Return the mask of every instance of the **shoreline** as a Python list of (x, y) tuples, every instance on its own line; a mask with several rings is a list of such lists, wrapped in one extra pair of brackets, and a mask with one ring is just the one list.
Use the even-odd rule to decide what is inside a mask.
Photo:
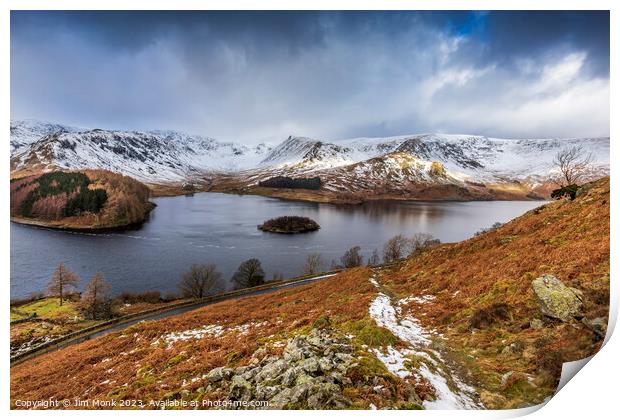
[(150, 205), (143, 219), (140, 221), (127, 224), (106, 226), (97, 227), (93, 226), (81, 226), (68, 223), (64, 223), (61, 221), (46, 221), (38, 219), (12, 216), (10, 218), (10, 222), (20, 225), (47, 229), (61, 231), (83, 233), (106, 233), (140, 229), (144, 223), (148, 221), (150, 213), (158, 206), (154, 203), (149, 201)]
[(185, 191), (174, 191), (174, 189), (166, 189), (165, 191), (152, 189), (152, 197), (157, 198), (174, 197), (190, 195), (201, 193), (218, 193), (243, 196), (247, 195), (273, 198), (287, 201), (291, 201), (340, 205), (360, 205), (371, 202), (401, 202), (405, 201), (416, 202), (481, 202), (504, 201), (531, 201), (546, 202), (550, 199), (541, 196), (534, 198), (523, 195), (515, 195), (511, 197), (473, 197), (469, 198), (461, 197), (450, 197), (442, 198), (407, 196), (385, 194), (370, 196), (366, 196), (363, 198), (353, 198), (343, 197), (327, 191), (319, 192), (310, 192), (314, 190), (290, 189), (269, 189), (261, 187), (260, 191), (252, 189), (242, 191), (230, 189), (221, 189), (217, 188), (199, 189), (189, 194)]

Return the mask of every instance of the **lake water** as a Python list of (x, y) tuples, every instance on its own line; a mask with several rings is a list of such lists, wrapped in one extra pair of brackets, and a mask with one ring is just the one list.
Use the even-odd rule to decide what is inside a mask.
[[(202, 193), (189, 197), (184, 196), (153, 199), (157, 204), (148, 221), (139, 229), (115, 233), (93, 234), (72, 233), (11, 224), (11, 298), (19, 298), (44, 289), (58, 263), (63, 262), (80, 276), (83, 285), (98, 271), (102, 271), (114, 292), (155, 290), (175, 292), (181, 273), (194, 263), (215, 263), (226, 280), (225, 288), (231, 287), (228, 280), (242, 260), (259, 257), (269, 280), (274, 272), (281, 273), (286, 277), (299, 275), (307, 254), (317, 252), (322, 254), (327, 269), (332, 259), (337, 259), (350, 247), (359, 245), (367, 258), (375, 247), (380, 251), (385, 241), (397, 234), (429, 233), (446, 243), (470, 238), (479, 229), (488, 227), (495, 222), (505, 222), (545, 203), (529, 201), (446, 202), (374, 202), (356, 206), (347, 206), (287, 201), (257, 196), (240, 196), (216, 193)], [(268, 219), (282, 215), (298, 215), (310, 217), (320, 224), (320, 231), (296, 235), (281, 235), (258, 231), (257, 225)]]

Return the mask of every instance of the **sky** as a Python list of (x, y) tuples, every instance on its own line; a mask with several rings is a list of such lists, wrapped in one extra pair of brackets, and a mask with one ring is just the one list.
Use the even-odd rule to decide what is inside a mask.
[(11, 11), (11, 118), (44, 120), (82, 127), (133, 130), (168, 129), (250, 144), (266, 141), (280, 141), (292, 134), (329, 140), (357, 137), (377, 137), (432, 132), (518, 138), (609, 136), (609, 15), (608, 11), (486, 12), (400, 12), (101, 12)]

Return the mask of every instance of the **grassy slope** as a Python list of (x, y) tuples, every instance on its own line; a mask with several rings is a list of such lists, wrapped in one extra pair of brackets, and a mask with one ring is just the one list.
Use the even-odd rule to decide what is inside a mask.
[[(426, 325), (436, 328), (446, 336), (449, 344), (463, 356), (462, 360), (480, 385), (486, 390), (487, 405), (515, 406), (527, 401), (540, 401), (554, 390), (558, 379), (559, 362), (580, 359), (597, 351), (601, 341), (582, 324), (576, 322), (569, 324), (554, 322), (542, 317), (531, 287), (531, 281), (542, 274), (551, 273), (568, 285), (584, 291), (585, 314), (587, 318), (607, 317), (609, 304), (609, 238), (610, 232), (609, 177), (591, 184), (590, 189), (572, 202), (563, 200), (532, 210), (495, 231), (457, 244), (441, 246), (409, 261), (404, 267), (382, 279), (396, 296), (433, 295), (435, 299), (426, 304), (410, 303), (408, 309)], [(508, 305), (510, 317), (486, 328), (471, 331), (470, 318), (475, 311), (497, 303)], [(544, 328), (530, 328), (530, 321), (535, 318), (545, 320)], [(501, 376), (513, 371), (512, 379), (502, 384)], [(514, 343), (514, 351), (503, 350)]]
[[(387, 292), (399, 297), (433, 294), (435, 299), (424, 304), (410, 303), (408, 307), (428, 330), (436, 329), (446, 337), (441, 343), (462, 375), (475, 385), (488, 408), (511, 407), (538, 402), (552, 393), (558, 377), (554, 356), (567, 360), (584, 357), (598, 350), (601, 341), (580, 323), (564, 324), (546, 320), (542, 328), (530, 328), (530, 320), (541, 317), (529, 284), (533, 278), (544, 273), (553, 273), (568, 284), (584, 290), (587, 317), (606, 316), (608, 308), (609, 278), (609, 180), (605, 178), (574, 202), (560, 201), (530, 212), (498, 230), (461, 243), (444, 245), (408, 260), (402, 267), (378, 273)], [(263, 295), (221, 303), (168, 319), (142, 323), (121, 332), (113, 333), (20, 364), (11, 369), (11, 399), (33, 399), (86, 397), (93, 398), (177, 398), (181, 389), (187, 390), (190, 399), (196, 397), (202, 381), (190, 382), (218, 365), (244, 365), (258, 346), (281, 341), (294, 334), (302, 333), (317, 320), (328, 315), (336, 328), (355, 335), (357, 343), (378, 346), (398, 341), (386, 331), (374, 326), (368, 315), (368, 307), (377, 292), (369, 282), (370, 268), (357, 268), (316, 283)], [(229, 328), (245, 325), (247, 332), (228, 331), (220, 336), (177, 342), (170, 348), (152, 343), (167, 333), (193, 329), (215, 324)], [(511, 318), (473, 332), (469, 328), (469, 318), (473, 311), (493, 303), (508, 303)], [(349, 396), (363, 407), (370, 402), (383, 406), (366, 389), (349, 389)], [(389, 376), (376, 362), (369, 360), (364, 365), (371, 378), (378, 375)], [(517, 342), (515, 353), (503, 353), (504, 347)], [(401, 380), (393, 377), (389, 380), (396, 384)]]
[(37, 300), (31, 303), (30, 303), (16, 307), (11, 307), (11, 321), (13, 321), (25, 318), (35, 313), (39, 318), (64, 318), (78, 315), (76, 308), (75, 302), (69, 301), (65, 301), (61, 307), (59, 304), (59, 298), (44, 298), (46, 299)]
[[(233, 360), (237, 363), (247, 362), (250, 354), (268, 337), (274, 335), (285, 337), (288, 333), (309, 325), (326, 313), (332, 313), (339, 323), (365, 318), (373, 289), (368, 281), (360, 282), (360, 278), (368, 277), (368, 269), (361, 268), (338, 276), (339, 281), (328, 281), (249, 298), (224, 302), (180, 316), (160, 321), (143, 323), (122, 332), (110, 334), (18, 365), (12, 371), (12, 398), (41, 399), (51, 397), (68, 398), (83, 394), (87, 389), (92, 388), (87, 395), (92, 398), (105, 398), (109, 393), (125, 383), (130, 384), (121, 391), (124, 397), (163, 397), (172, 389), (179, 388), (183, 379), (196, 376)], [(214, 324), (233, 326), (264, 322), (268, 323), (252, 329), (246, 334), (226, 334), (219, 337), (197, 341), (178, 342), (172, 351), (165, 348), (150, 346), (153, 340), (170, 331), (181, 331)], [(155, 383), (143, 384), (138, 379), (137, 370), (146, 366), (153, 367), (157, 372), (157, 379), (168, 385), (164, 389)], [(187, 361), (168, 368), (168, 360), (184, 351), (193, 356)], [(116, 383), (92, 387), (106, 378), (114, 378)], [(106, 358), (112, 358), (109, 363), (97, 363)], [(115, 369), (113, 375), (105, 373), (111, 368)], [(65, 379), (71, 377), (70, 383), (66, 383)]]
[(87, 328), (98, 321), (85, 320), (78, 310), (77, 301), (72, 298), (67, 298), (60, 307), (59, 299), (54, 297), (37, 300), (20, 306), (11, 306), (11, 321), (20, 320), (31, 316), (36, 313), (36, 318), (20, 323), (10, 324), (10, 341), (12, 351), (23, 345), (28, 347), (39, 344), (47, 339), (59, 337), (80, 329)]
[[(20, 305), (11, 306), (10, 317), (11, 322), (25, 319), (35, 314), (37, 316), (26, 321), (10, 324), (10, 341), (12, 349), (18, 348), (22, 345), (36, 345), (47, 339), (56, 338), (104, 321), (86, 319), (79, 309), (75, 294), (65, 299), (62, 306), (59, 305), (59, 299), (55, 297), (44, 298)], [(152, 303), (141, 302), (132, 304), (120, 304), (116, 310), (121, 316), (157, 308), (169, 304), (169, 302)]]

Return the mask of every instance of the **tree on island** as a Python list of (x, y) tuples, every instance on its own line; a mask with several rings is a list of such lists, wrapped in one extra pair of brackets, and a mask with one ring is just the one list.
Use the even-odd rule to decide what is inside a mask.
[(315, 274), (323, 270), (324, 265), (322, 255), (319, 253), (310, 253), (306, 258), (303, 268), (303, 274), (308, 275)]
[(53, 296), (59, 296), (59, 305), (62, 306), (64, 298), (68, 292), (77, 290), (80, 281), (78, 275), (65, 268), (64, 264), (61, 262), (54, 272), (47, 288), (48, 292)]
[(214, 293), (219, 290), (221, 284), (222, 274), (216, 270), (215, 264), (195, 264), (191, 266), (190, 270), (184, 273), (179, 284), (179, 288), (183, 297), (187, 298), (200, 299)]
[(112, 301), (109, 295), (110, 285), (105, 280), (102, 272), (97, 272), (93, 278), (88, 283), (82, 296), (80, 305), (84, 313), (93, 320), (100, 319), (105, 319), (110, 317), (112, 313)]
[(252, 258), (241, 263), (239, 267), (232, 277), (232, 281), (234, 285), (235, 289), (240, 289), (258, 286), (265, 283), (265, 273), (262, 268), (260, 261), (256, 258)]
[(303, 233), (317, 230), (321, 228), (315, 221), (307, 217), (297, 216), (282, 216), (277, 218), (267, 220), (263, 224), (258, 226), (258, 229), (263, 231), (275, 233)]

